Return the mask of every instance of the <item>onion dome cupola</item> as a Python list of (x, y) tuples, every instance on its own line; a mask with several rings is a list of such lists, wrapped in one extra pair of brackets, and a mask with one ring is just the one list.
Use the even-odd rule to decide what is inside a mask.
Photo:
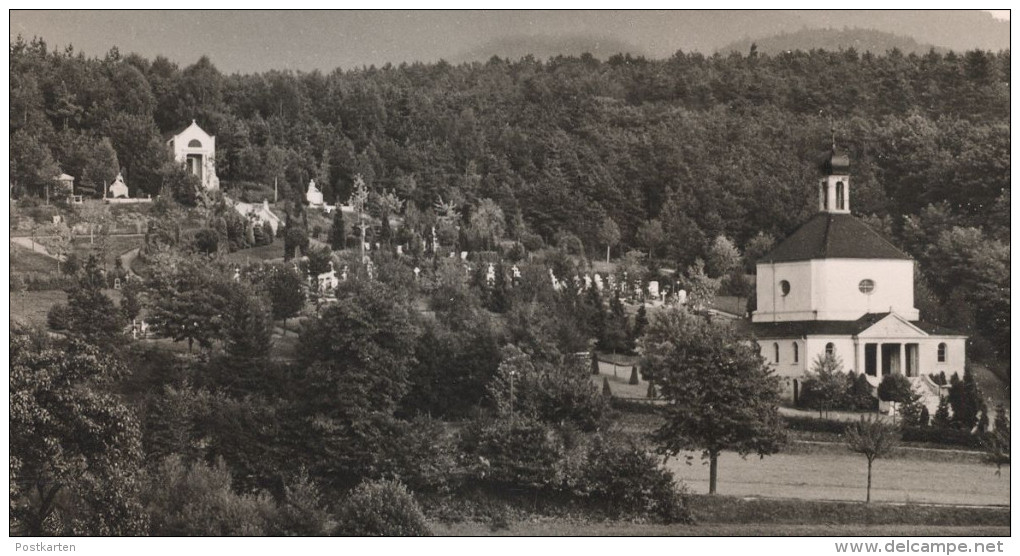
[(839, 213), (850, 213), (849, 194), (849, 187), (850, 183), (849, 176), (850, 163), (849, 156), (839, 152), (834, 145), (831, 151), (825, 158), (819, 166), (823, 176), (819, 183), (819, 208), (820, 212)]

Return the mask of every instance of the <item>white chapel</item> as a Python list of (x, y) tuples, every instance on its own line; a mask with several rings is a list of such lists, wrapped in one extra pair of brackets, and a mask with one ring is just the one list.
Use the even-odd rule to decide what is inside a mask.
[(844, 371), (864, 372), (874, 386), (887, 374), (904, 374), (915, 383), (915, 390), (923, 387), (929, 374), (964, 372), (966, 336), (925, 324), (914, 304), (914, 260), (850, 214), (850, 160), (834, 148), (821, 165), (823, 176), (818, 185), (818, 213), (757, 262), (757, 307), (752, 316), (752, 328), (764, 357), (784, 381), (788, 396), (797, 397), (799, 382), (819, 355), (831, 354), (842, 359)]
[(189, 126), (171, 136), (167, 142), (176, 160), (181, 163), (185, 164), (188, 171), (199, 178), (204, 188), (208, 190), (215, 190), (219, 188), (219, 180), (215, 171), (215, 137), (208, 134), (193, 120)]

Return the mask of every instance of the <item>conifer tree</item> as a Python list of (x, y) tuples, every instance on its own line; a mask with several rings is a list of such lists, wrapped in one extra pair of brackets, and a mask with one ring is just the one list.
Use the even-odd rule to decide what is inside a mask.
[(342, 211), (339, 206), (336, 208), (330, 233), (330, 243), (331, 247), (334, 251), (343, 250), (346, 246), (346, 230)]

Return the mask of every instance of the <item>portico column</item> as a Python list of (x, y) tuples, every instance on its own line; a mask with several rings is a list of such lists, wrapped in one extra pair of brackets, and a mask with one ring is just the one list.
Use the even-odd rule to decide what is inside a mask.
[(876, 346), (876, 376), (880, 379), (883, 375), (884, 364), (883, 357), (883, 343), (877, 341)]
[(854, 338), (854, 371), (860, 374), (865, 373), (864, 352), (864, 343), (858, 338)]
[(907, 370), (906, 362), (905, 343), (901, 342), (899, 345), (899, 370), (900, 374), (906, 376), (906, 368)]

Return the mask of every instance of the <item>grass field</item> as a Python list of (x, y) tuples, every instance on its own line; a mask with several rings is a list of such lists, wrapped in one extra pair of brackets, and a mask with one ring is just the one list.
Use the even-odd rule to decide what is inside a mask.
[(720, 495), (689, 495), (688, 502), (696, 521), (693, 525), (604, 520), (565, 516), (541, 516), (512, 520), (502, 528), (493, 528), (491, 522), (473, 521), (431, 524), (437, 535), (449, 535), (646, 536), (665, 535), (688, 536), (898, 536), (1007, 536), (1010, 532), (1010, 508), (977, 508), (948, 506), (816, 501), (784, 499), (749, 499)]
[(11, 263), (13, 272), (40, 272), (45, 273), (52, 272), (56, 272), (57, 264), (56, 260), (49, 256), (40, 253), (34, 252), (30, 249), (11, 243), (10, 248)]
[(1010, 526), (953, 526), (907, 525), (755, 524), (706, 523), (695, 525), (670, 525), (622, 522), (585, 522), (554, 518), (513, 523), (507, 528), (494, 530), (488, 523), (468, 522), (449, 524), (434, 523), (432, 527), (435, 535), (448, 536), (841, 536), (874, 536), (879, 537), (902, 536), (1010, 536)]
[[(760, 459), (751, 456), (744, 460), (734, 453), (724, 453), (720, 456), (718, 492), (726, 495), (831, 500), (860, 501), (864, 499), (867, 473), (866, 461), (863, 456), (847, 453), (782, 453)], [(995, 476), (995, 467), (971, 461), (935, 461), (912, 458), (876, 459), (873, 470), (872, 500), (879, 502), (981, 505), (1010, 505), (1010, 468), (1004, 466), (1000, 476)], [(702, 464), (699, 453), (691, 452), (692, 464), (688, 466), (684, 457), (671, 458), (666, 465), (696, 493), (708, 493), (708, 466)]]
[[(25, 324), (46, 326), (46, 314), (53, 305), (66, 302), (67, 296), (63, 290), (48, 290), (42, 291), (11, 292), (9, 296), (10, 304), (10, 319)], [(118, 290), (104, 290), (105, 294), (111, 298), (115, 303), (119, 303), (121, 296)]]
[[(109, 248), (107, 254), (107, 263), (112, 268), (115, 263), (115, 259), (119, 258), (123, 253), (142, 246), (145, 237), (140, 235), (125, 236), (109, 236)], [(75, 248), (80, 256), (87, 257), (96, 244), (90, 243), (88, 236), (80, 236), (75, 238), (74, 242)]]
[(23, 324), (45, 326), (47, 313), (52, 306), (58, 303), (66, 302), (67, 296), (63, 290), (54, 290), (50, 291), (11, 292), (9, 296), (10, 304), (10, 319)]
[(234, 263), (241, 264), (263, 260), (282, 259), (284, 254), (284, 244), (283, 240), (278, 238), (271, 244), (237, 251), (229, 254), (224, 257), (227, 261)]

